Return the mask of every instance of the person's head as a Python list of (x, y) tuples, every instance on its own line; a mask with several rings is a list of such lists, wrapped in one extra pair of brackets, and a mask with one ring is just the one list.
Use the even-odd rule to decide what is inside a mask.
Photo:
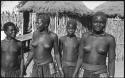
[(67, 23), (66, 30), (68, 35), (74, 35), (75, 32), (77, 27), (77, 22), (74, 20), (71, 20), (67, 21)]
[(18, 31), (18, 30), (15, 24), (11, 22), (8, 22), (3, 25), (3, 29), (5, 33), (7, 36), (8, 37), (15, 38)]
[(107, 20), (107, 17), (105, 13), (103, 12), (96, 12), (93, 17), (92, 20), (92, 28), (94, 32), (103, 32), (105, 28)]
[(50, 19), (49, 15), (45, 14), (38, 14), (36, 22), (37, 27), (39, 31), (44, 31), (42, 30), (48, 29), (48, 27), (50, 23)]

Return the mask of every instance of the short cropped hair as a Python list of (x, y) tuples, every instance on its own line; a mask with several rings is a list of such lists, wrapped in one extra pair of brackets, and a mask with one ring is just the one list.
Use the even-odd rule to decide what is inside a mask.
[(48, 25), (50, 22), (50, 16), (47, 14), (37, 14), (37, 19), (42, 19), (42, 21), (47, 23)]
[(70, 19), (72, 20), (67, 21), (67, 26), (71, 24), (75, 27), (75, 30), (77, 28), (77, 24), (76, 20)]
[(93, 16), (92, 20), (94, 20), (97, 16), (101, 16), (103, 19), (103, 20), (107, 21), (107, 15), (103, 12), (100, 11), (96, 12)]
[(14, 23), (10, 22), (6, 22), (3, 26), (3, 30), (6, 31), (7, 31), (7, 30), (9, 26), (13, 26), (15, 28), (16, 32), (18, 32), (18, 28)]

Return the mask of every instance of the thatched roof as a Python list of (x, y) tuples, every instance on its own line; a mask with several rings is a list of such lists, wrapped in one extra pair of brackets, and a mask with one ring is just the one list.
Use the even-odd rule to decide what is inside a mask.
[(110, 16), (111, 15), (121, 15), (119, 16), (124, 17), (124, 1), (108, 1), (104, 3), (94, 9), (94, 11), (100, 11), (104, 12)]
[(69, 13), (77, 15), (89, 15), (93, 12), (85, 6), (82, 2), (83, 1), (28, 1), (28, 2), (18, 10), (21, 12), (28, 11), (38, 13), (48, 13), (52, 14), (63, 13)]

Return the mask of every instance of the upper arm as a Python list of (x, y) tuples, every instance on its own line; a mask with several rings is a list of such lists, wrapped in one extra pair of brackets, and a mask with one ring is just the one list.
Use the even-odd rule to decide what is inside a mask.
[[(33, 32), (32, 38), (30, 42), (30, 48), (29, 46), (30, 50), (32, 50), (33, 47), (32, 44), (35, 40), (37, 36), (36, 30), (35, 32)], [(32, 52), (34, 51), (29, 51)]]
[(115, 54), (116, 43), (115, 39), (112, 35), (109, 40), (109, 46), (108, 57), (110, 62), (112, 59), (115, 59), (116, 53)]
[(83, 48), (85, 43), (84, 44), (85, 38), (85, 34), (82, 34), (82, 38), (80, 39), (79, 52), (79, 57), (82, 58), (83, 58), (83, 54), (84, 54)]
[(59, 41), (59, 52), (61, 55), (63, 46), (62, 42), (62, 38), (60, 38)]

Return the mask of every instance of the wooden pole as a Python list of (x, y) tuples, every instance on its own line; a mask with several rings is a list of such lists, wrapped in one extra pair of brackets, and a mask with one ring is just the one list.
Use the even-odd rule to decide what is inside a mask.
[(55, 14), (55, 30), (54, 30), (56, 34), (56, 26), (57, 22), (56, 24), (57, 19)]
[[(22, 40), (21, 54), (21, 77), (23, 77), (23, 73), (24, 69), (23, 71), (24, 67), (23, 69), (24, 62), (24, 60), (23, 53), (24, 55), (23, 48), (23, 44), (24, 44)], [(23, 35), (24, 31), (24, 23), (23, 25), (24, 21), (24, 17), (23, 16), (22, 23), (22, 28), (21, 32), (22, 30), (21, 35)]]

